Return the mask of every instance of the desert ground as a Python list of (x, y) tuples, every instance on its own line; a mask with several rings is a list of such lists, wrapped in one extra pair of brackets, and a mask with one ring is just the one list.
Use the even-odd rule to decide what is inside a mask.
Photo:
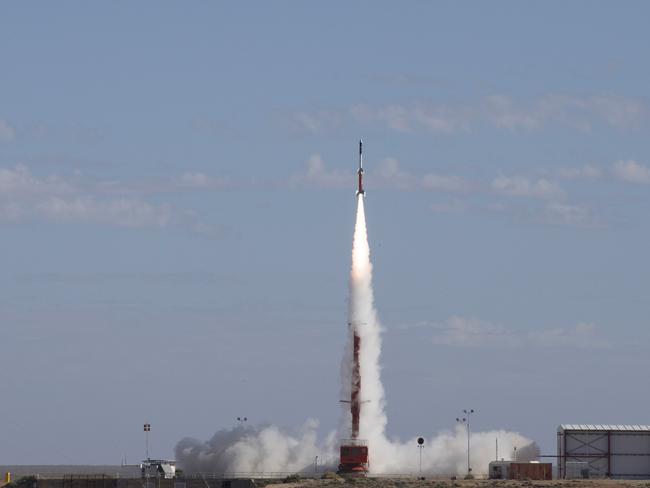
[(362, 488), (650, 488), (650, 480), (603, 480), (599, 479), (583, 480), (516, 481), (512, 480), (457, 480), (427, 479), (423, 480), (411, 479), (379, 478), (353, 479), (332, 478), (316, 480), (312, 479), (294, 481), (296, 482), (274, 484), (272, 488), (319, 488), (339, 486), (343, 488), (346, 485)]

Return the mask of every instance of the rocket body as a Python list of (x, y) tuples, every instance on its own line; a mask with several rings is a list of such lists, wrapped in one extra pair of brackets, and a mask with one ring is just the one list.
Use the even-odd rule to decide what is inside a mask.
[(365, 197), (365, 192), (363, 188), (363, 176), (364, 172), (363, 167), (363, 161), (362, 150), (363, 144), (361, 140), (359, 142), (359, 165), (357, 173), (358, 173), (358, 186), (357, 195), (364, 195)]

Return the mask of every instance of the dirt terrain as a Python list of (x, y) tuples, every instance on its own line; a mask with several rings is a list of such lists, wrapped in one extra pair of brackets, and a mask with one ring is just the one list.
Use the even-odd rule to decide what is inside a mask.
[(345, 488), (483, 488), (650, 488), (650, 480), (563, 480), (539, 481), (489, 480), (460, 480), (454, 481), (438, 479), (427, 479), (423, 480), (411, 479), (379, 478), (351, 479), (338, 479), (300, 480), (290, 483), (273, 484), (273, 488), (332, 488), (336, 487)]

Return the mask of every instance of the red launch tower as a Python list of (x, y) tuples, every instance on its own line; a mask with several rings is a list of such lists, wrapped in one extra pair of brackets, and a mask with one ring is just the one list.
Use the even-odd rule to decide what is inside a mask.
[[(360, 394), (361, 386), (361, 375), (360, 360), (361, 340), (357, 328), (364, 324), (348, 323), (353, 335), (353, 350), (350, 399), (341, 401), (350, 404), (351, 420), (351, 438), (343, 441), (340, 447), (340, 461), (338, 473), (350, 476), (365, 477), (368, 471), (368, 447), (367, 442), (359, 439), (360, 412), (361, 408)], [(359, 159), (357, 196), (365, 197), (363, 186), (362, 144), (359, 140)]]
[(340, 447), (340, 462), (338, 470), (340, 474), (355, 476), (360, 477), (365, 477), (368, 471), (368, 447), (366, 441), (359, 439), (359, 425), (361, 402), (359, 397), (361, 386), (360, 364), (359, 359), (361, 339), (352, 323), (351, 325), (353, 336), (353, 365), (351, 379), (351, 391), (350, 400), (341, 400), (350, 404), (350, 408), (352, 420), (351, 427), (351, 438), (343, 441)]

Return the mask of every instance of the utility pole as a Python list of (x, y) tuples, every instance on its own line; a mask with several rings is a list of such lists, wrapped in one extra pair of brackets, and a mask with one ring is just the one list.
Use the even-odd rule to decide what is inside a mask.
[(471, 414), (475, 413), (475, 409), (464, 409), (463, 412), (466, 416), (461, 418), (455, 418), (458, 423), (467, 424), (467, 476), (470, 477), (472, 469), (470, 462), (470, 439), (471, 431), (470, 420)]
[(151, 425), (148, 423), (144, 423), (144, 430), (146, 438), (146, 460), (143, 464), (145, 469), (145, 476), (146, 488), (150, 488), (149, 485), (150, 468), (149, 443), (149, 433), (151, 429)]

